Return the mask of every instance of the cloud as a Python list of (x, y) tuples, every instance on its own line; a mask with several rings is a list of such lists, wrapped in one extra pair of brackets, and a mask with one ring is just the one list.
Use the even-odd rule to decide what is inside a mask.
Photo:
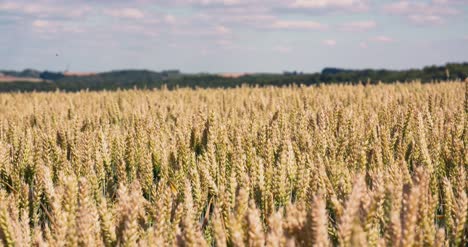
[(119, 18), (138, 19), (142, 19), (146, 16), (145, 15), (141, 10), (134, 8), (123, 8), (119, 9), (116, 9), (106, 10), (105, 13), (113, 17)]
[(454, 7), (454, 4), (458, 4), (458, 1), (442, 0), (433, 0), (432, 2), (412, 1), (408, 1), (404, 0), (384, 5), (383, 8), (384, 12), (394, 15), (399, 15), (404, 17), (411, 22), (415, 24), (422, 25), (429, 25), (442, 24), (445, 22), (445, 18), (452, 16), (457, 15), (461, 13), (458, 9)]
[(213, 5), (230, 6), (238, 5), (246, 1), (238, 0), (187, 0), (185, 1), (175, 1), (184, 4), (189, 4), (205, 6)]
[(175, 16), (171, 15), (167, 15), (165, 16), (164, 17), (164, 21), (169, 24), (175, 24), (177, 20), (177, 18)]
[(384, 9), (387, 13), (404, 15), (419, 14), (438, 14), (453, 15), (461, 12), (452, 7), (445, 3), (449, 3), (445, 1), (443, 3), (431, 2), (431, 3), (416, 1), (400, 1), (384, 5)]
[[(7, 8), (9, 12), (34, 13), (28, 21), (36, 19), (47, 20), (55, 19), (52, 15), (58, 17), (57, 21), (62, 18), (70, 18), (70, 16), (87, 16), (96, 17), (103, 14), (107, 18), (100, 18), (97, 24), (104, 29), (117, 19), (119, 25), (133, 24), (137, 23), (149, 27), (153, 25), (160, 29), (164, 29), (168, 32), (189, 33), (206, 33), (211, 32), (227, 35), (231, 30), (224, 30), (219, 27), (227, 27), (244, 29), (252, 29), (260, 31), (277, 30), (293, 30), (297, 31), (320, 30), (328, 29), (328, 24), (308, 19), (298, 20), (291, 18), (284, 19), (285, 15), (301, 17), (298, 12), (290, 12), (291, 8), (296, 10), (305, 9), (316, 9), (326, 12), (337, 9), (341, 11), (355, 10), (368, 5), (369, 0), (317, 0), (313, 1), (295, 0), (162, 0), (155, 1), (151, 0), (138, 0), (129, 2), (121, 0), (116, 0), (108, 3), (79, 0), (69, 4), (62, 0), (38, 0), (33, 3), (26, 1), (14, 2), (10, 0), (5, 0), (9, 2), (0, 3), (0, 11)], [(348, 31), (372, 29), (366, 26), (370, 23), (351, 23), (342, 27)], [(80, 18), (79, 23), (83, 24), (86, 20)], [(212, 26), (218, 26), (216, 30), (212, 31)], [(137, 28), (132, 27), (125, 30), (136, 30)], [(149, 6), (157, 6), (162, 8), (149, 8)], [(94, 22), (96, 20), (88, 18)]]
[(444, 22), (444, 21), (443, 17), (435, 15), (411, 15), (407, 17), (409, 18), (409, 20), (416, 24), (424, 25), (425, 24), (434, 24), (432, 25), (443, 24)]
[(45, 28), (50, 26), (50, 22), (42, 20), (36, 20), (32, 22), (32, 26), (36, 28)]
[(295, 9), (319, 9), (338, 10), (336, 9), (342, 10), (363, 11), (369, 8), (368, 2), (365, 0), (296, 0), (290, 4), (289, 7)]
[(356, 32), (361, 31), (367, 31), (376, 28), (377, 24), (375, 21), (354, 21), (356, 22), (351, 22), (341, 25), (340, 29), (344, 31)]
[(369, 40), (376, 42), (383, 43), (391, 43), (395, 41), (393, 38), (386, 36), (382, 35), (380, 36), (373, 37)]
[(60, 22), (37, 19), (32, 22), (31, 25), (34, 31), (40, 33), (52, 34), (61, 33), (81, 33), (85, 31), (84, 29), (75, 25), (68, 23), (64, 23)]
[(431, 1), (435, 4), (448, 4), (461, 5), (466, 4), (464, 5), (468, 4), (468, 1), (464, 0), (433, 0)]
[(332, 39), (326, 39), (328, 40), (324, 40), (322, 43), (327, 46), (334, 47), (332, 46), (336, 46), (337, 42), (336, 40)]
[(272, 29), (294, 30), (322, 30), (327, 28), (327, 26), (318, 22), (313, 21), (295, 20), (275, 20), (269, 27)]
[(63, 18), (65, 19), (82, 17), (91, 12), (92, 8), (87, 5), (83, 5), (75, 6), (71, 7), (66, 5), (54, 5), (42, 3), (8, 2), (0, 3), (0, 11), (3, 11), (19, 15), (26, 15), (35, 17), (46, 18)]
[(3, 2), (5, 3), (0, 3), (0, 10), (5, 11), (14, 12), (18, 12), (32, 14), (47, 14), (57, 12), (60, 10), (56, 7), (53, 7), (31, 3), (25, 3), (7, 2)]
[[(385, 48), (396, 46), (391, 52), (385, 49), (388, 54), (405, 49), (411, 52), (410, 45), (422, 42), (422, 39), (429, 41), (436, 40), (442, 35), (445, 40), (452, 40), (461, 46), (468, 41), (463, 25), (466, 0), (389, 0), (385, 1), (367, 0), (180, 0), (123, 0), (101, 1), (78, 0), (74, 1), (56, 0), (0, 0), (0, 32), (6, 37), (0, 39), (4, 47), (12, 47), (19, 54), (24, 47), (41, 47), (40, 43), (45, 36), (57, 41), (68, 38), (63, 46), (77, 48), (99, 47), (111, 50), (120, 48), (124, 49), (141, 50), (142, 57), (149, 56), (148, 51), (155, 53), (176, 52), (170, 59), (182, 61), (187, 57), (198, 55), (202, 49), (213, 49), (212, 54), (228, 49), (236, 49), (232, 56), (238, 56), (250, 46), (268, 53), (286, 54), (300, 51), (323, 55), (328, 49), (332, 50), (342, 47), (355, 47), (348, 52), (354, 54), (372, 53), (373, 49), (364, 50), (364, 48)], [(422, 30), (406, 24), (427, 25), (439, 25), (452, 22), (444, 28), (429, 28)], [(417, 34), (424, 31), (423, 39), (416, 35), (404, 38), (412, 42), (403, 42), (403, 36), (409, 33)], [(270, 62), (267, 54), (257, 60)], [(12, 40), (22, 40), (23, 44), (15, 44)], [(385, 13), (384, 20), (374, 19)], [(106, 45), (110, 42), (115, 42), (115, 48)], [(356, 12), (370, 9), (374, 9), (368, 13)], [(44, 42), (41, 46), (48, 47), (50, 43)], [(97, 49), (92, 52), (100, 52), (105, 49)], [(151, 59), (148, 64), (156, 66)], [(393, 30), (385, 33), (383, 29)], [(262, 48), (261, 42), (268, 46)], [(297, 58), (306, 56), (292, 56)]]
[(220, 35), (226, 35), (231, 34), (231, 30), (228, 28), (222, 25), (219, 25), (215, 27), (215, 32)]

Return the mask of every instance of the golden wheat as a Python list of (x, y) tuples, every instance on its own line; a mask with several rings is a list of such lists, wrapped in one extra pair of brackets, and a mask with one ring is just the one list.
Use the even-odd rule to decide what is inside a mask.
[(468, 181), (466, 177), (468, 166), (468, 83), (452, 81), (435, 84), (417, 83), (364, 86), (337, 85), (221, 89), (190, 89), (104, 92), (0, 94), (0, 245), (11, 246), (338, 246), (466, 246), (468, 242)]

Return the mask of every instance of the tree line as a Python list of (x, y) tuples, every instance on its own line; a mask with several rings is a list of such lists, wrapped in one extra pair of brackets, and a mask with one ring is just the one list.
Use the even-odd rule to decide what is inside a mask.
[(4, 75), (20, 77), (41, 78), (42, 82), (19, 81), (4, 83), (0, 83), (0, 92), (23, 91), (50, 91), (111, 90), (136, 88), (147, 89), (166, 87), (170, 89), (178, 87), (205, 88), (231, 88), (243, 85), (258, 86), (285, 86), (294, 84), (301, 85), (313, 85), (337, 83), (368, 84), (419, 81), (424, 83), (451, 80), (465, 80), (468, 76), (468, 63), (450, 63), (443, 66), (428, 66), (421, 69), (397, 70), (374, 69), (354, 70), (335, 68), (325, 68), (319, 73), (285, 72), (281, 74), (248, 74), (236, 78), (226, 77), (214, 74), (184, 74), (177, 70), (170, 70), (157, 72), (148, 70), (126, 70), (114, 71), (83, 76), (70, 76), (63, 73), (46, 71), (42, 72), (30, 69), (18, 72), (14, 71), (0, 71)]

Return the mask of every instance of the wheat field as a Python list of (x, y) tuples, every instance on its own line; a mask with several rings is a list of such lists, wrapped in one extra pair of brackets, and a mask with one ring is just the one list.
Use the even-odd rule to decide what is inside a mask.
[(137, 90), (106, 92), (0, 94), (0, 246), (442, 246), (466, 246), (468, 239), (467, 215), (468, 167), (468, 83), (452, 81), (434, 84), (415, 83), (365, 86), (339, 85), (220, 89)]

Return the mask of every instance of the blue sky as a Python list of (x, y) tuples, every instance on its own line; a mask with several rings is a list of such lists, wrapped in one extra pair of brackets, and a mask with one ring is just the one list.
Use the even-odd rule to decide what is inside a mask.
[(468, 61), (468, 0), (417, 0), (411, 1), (389, 0), (176, 0), (99, 1), (79, 0), (74, 1), (56, 0), (0, 0), (0, 69), (20, 69), (29, 68), (55, 70), (87, 71), (91, 72), (125, 68), (158, 70), (179, 69), (185, 72), (281, 72), (285, 70), (297, 70), (307, 72), (316, 72), (327, 66), (350, 68), (386, 68), (395, 69), (416, 68), (433, 64)]

